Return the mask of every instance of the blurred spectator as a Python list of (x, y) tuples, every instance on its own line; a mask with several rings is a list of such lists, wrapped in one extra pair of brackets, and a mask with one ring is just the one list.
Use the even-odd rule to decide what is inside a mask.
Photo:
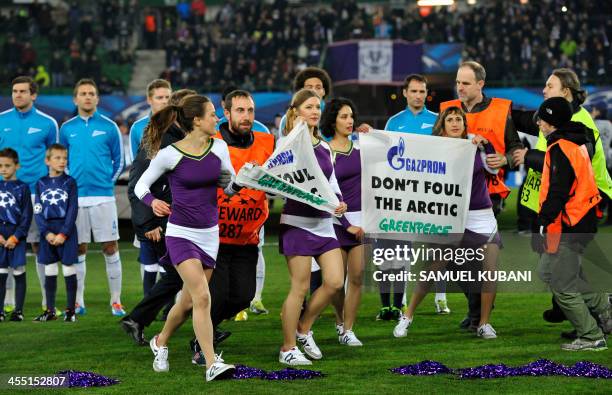
[(202, 23), (205, 21), (205, 17), (207, 9), (206, 5), (204, 0), (193, 0), (191, 3), (191, 11), (193, 15), (195, 24), (196, 23)]
[(31, 43), (29, 42), (26, 42), (21, 50), (21, 64), (24, 68), (28, 69), (35, 66), (36, 62), (37, 54)]
[(572, 37), (570, 33), (566, 33), (565, 40), (561, 42), (560, 47), (561, 51), (569, 58), (573, 57), (575, 55), (577, 48), (577, 43)]
[(34, 80), (40, 85), (38, 86), (47, 87), (50, 85), (50, 77), (44, 66), (40, 65), (37, 68), (37, 72), (34, 78)]
[(151, 12), (147, 12), (149, 13), (145, 13), (144, 20), (144, 36), (146, 44), (147, 49), (155, 49), (157, 46), (157, 19), (155, 13)]
[(64, 85), (65, 71), (66, 65), (60, 51), (54, 51), (52, 59), (50, 63), (51, 81), (51, 85), (56, 88), (60, 87)]

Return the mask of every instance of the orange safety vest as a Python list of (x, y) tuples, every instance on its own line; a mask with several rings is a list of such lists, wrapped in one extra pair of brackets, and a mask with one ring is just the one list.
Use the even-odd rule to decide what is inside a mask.
[[(472, 134), (479, 135), (487, 139), (493, 146), (498, 153), (505, 154), (505, 131), (506, 121), (510, 112), (511, 106), (511, 101), (506, 99), (492, 98), (488, 107), (484, 111), (473, 113), (466, 113), (467, 125), (467, 132)], [(504, 169), (500, 169), (496, 175), (486, 173), (488, 190), (490, 195), (500, 195), (504, 199), (509, 195), (510, 189), (504, 184)], [(454, 100), (447, 101), (440, 104), (440, 112), (451, 106), (462, 108), (461, 102), (458, 98)]]
[[(246, 245), (257, 245), (259, 241), (259, 232), (269, 214), (268, 203), (265, 192), (244, 188), (238, 193), (229, 198), (222, 189), (218, 187), (219, 230), (220, 242), (225, 244)], [(253, 132), (254, 136), (253, 144), (248, 148), (243, 148), (228, 146), (231, 163), (237, 173), (246, 162), (254, 162), (261, 166), (267, 160), (274, 150), (274, 135), (260, 132)], [(214, 137), (222, 139), (220, 132)]]
[(548, 147), (546, 152), (539, 197), (539, 202), (540, 210), (547, 196), (550, 182), (550, 149), (558, 144), (563, 153), (568, 159), (575, 173), (576, 177), (570, 191), (568, 200), (558, 217), (547, 227), (546, 248), (546, 253), (556, 253), (560, 242), (562, 230), (562, 222), (568, 226), (574, 226), (595, 206), (601, 201), (601, 197), (595, 181), (594, 174), (589, 156), (586, 147), (583, 145), (579, 146), (571, 141), (560, 139)]

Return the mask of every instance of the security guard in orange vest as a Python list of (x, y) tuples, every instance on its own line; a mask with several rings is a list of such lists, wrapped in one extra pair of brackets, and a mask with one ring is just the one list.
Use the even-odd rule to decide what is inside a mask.
[[(256, 282), (256, 269), (258, 258), (258, 247), (260, 230), (269, 215), (267, 198), (264, 192), (243, 188), (240, 192), (230, 198), (219, 189), (218, 195), (220, 243), (216, 266), (210, 283), (211, 301), (211, 315), (213, 326), (216, 328), (220, 322), (233, 316), (249, 306), (255, 294)], [(242, 90), (236, 90), (226, 95), (224, 113), (227, 121), (219, 125), (219, 133), (214, 137), (223, 139), (227, 143), (232, 164), (236, 172), (247, 162), (253, 162), (262, 165), (274, 151), (274, 137), (270, 134), (253, 131), (255, 105), (251, 94)], [(197, 353), (194, 362), (198, 362)]]
[(510, 189), (505, 185), (503, 167), (512, 166), (512, 151), (523, 147), (511, 117), (511, 100), (486, 97), (482, 90), (485, 84), (486, 72), (483, 66), (474, 61), (466, 61), (461, 64), (457, 72), (456, 85), (458, 99), (444, 102), (440, 104), (440, 112), (451, 106), (461, 107), (466, 112), (468, 133), (482, 136), (492, 143), (497, 153), (488, 155), (486, 164), (491, 168), (500, 170), (497, 175), (488, 178), (487, 183), (490, 195), (494, 205), (493, 209), (496, 216), (500, 212), (502, 205), (502, 200), (508, 196)]
[[(587, 141), (584, 124), (571, 121), (572, 109), (568, 101), (561, 97), (552, 97), (542, 103), (537, 113), (539, 128), (546, 137), (547, 143), (540, 193), (540, 210), (538, 218), (542, 254), (538, 271), (540, 278), (550, 286), (555, 300), (565, 315), (575, 328), (577, 337), (572, 343), (562, 344), (561, 348), (568, 351), (591, 350), (597, 351), (606, 349), (607, 345), (604, 335), (612, 330), (612, 309), (605, 293), (588, 292), (588, 284), (582, 273), (580, 256), (586, 245), (593, 237), (597, 230), (596, 206), (601, 199), (595, 180), (590, 158), (584, 145)], [(599, 315), (601, 327), (599, 327), (591, 312)]]
[[(485, 83), (486, 72), (483, 66), (474, 61), (466, 61), (461, 64), (457, 72), (456, 81), (456, 87), (458, 99), (440, 103), (440, 112), (449, 107), (454, 106), (462, 108), (466, 115), (468, 133), (484, 136), (494, 146), (496, 153), (487, 155), (486, 163), (489, 168), (500, 169), (497, 175), (487, 175), (487, 185), (493, 205), (493, 213), (497, 216), (501, 210), (503, 199), (507, 197), (510, 191), (504, 182), (504, 167), (513, 167), (512, 156), (513, 151), (523, 147), (511, 117), (511, 101), (503, 99), (486, 97), (482, 91)], [(459, 327), (475, 331), (480, 320), (480, 294), (467, 293), (469, 310), (468, 315), (461, 323)]]

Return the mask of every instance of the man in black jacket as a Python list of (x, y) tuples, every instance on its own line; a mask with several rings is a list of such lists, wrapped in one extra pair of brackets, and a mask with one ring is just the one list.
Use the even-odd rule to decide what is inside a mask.
[[(166, 273), (154, 286), (146, 296), (135, 306), (133, 310), (120, 321), (122, 327), (138, 345), (147, 345), (148, 343), (143, 334), (143, 329), (151, 324), (161, 309), (167, 304), (172, 302), (176, 294), (181, 290), (183, 283), (175, 268), (171, 265), (163, 265)], [(139, 149), (131, 168), (128, 186), (128, 194), (132, 211), (132, 220), (137, 238), (141, 241), (151, 242), (155, 253), (158, 258), (164, 255), (166, 251), (165, 243), (163, 235), (167, 224), (167, 217), (156, 217), (151, 208), (140, 201), (134, 194), (134, 187), (151, 162), (144, 149)], [(171, 204), (172, 196), (166, 175), (162, 175), (151, 187), (152, 195)], [(163, 136), (160, 149), (176, 142), (184, 138), (184, 133), (177, 124), (172, 124)], [(173, 93), (168, 105), (178, 105), (182, 98), (197, 92), (187, 89), (183, 89)]]
[[(561, 349), (569, 351), (592, 350), (596, 351), (608, 349), (604, 335), (612, 330), (612, 308), (604, 293), (592, 291), (582, 271), (581, 255), (588, 242), (592, 239), (597, 230), (596, 206), (601, 199), (595, 180), (590, 158), (585, 147), (587, 133), (583, 124), (571, 121), (572, 109), (568, 101), (561, 97), (554, 97), (544, 101), (537, 112), (538, 125), (546, 138), (547, 150), (545, 155), (540, 193), (540, 210), (537, 221), (541, 240), (540, 248), (542, 253), (538, 273), (541, 279), (549, 285), (559, 307), (575, 329), (577, 338), (572, 343), (562, 344)], [(601, 323), (601, 329), (593, 316), (592, 312), (597, 314)]]

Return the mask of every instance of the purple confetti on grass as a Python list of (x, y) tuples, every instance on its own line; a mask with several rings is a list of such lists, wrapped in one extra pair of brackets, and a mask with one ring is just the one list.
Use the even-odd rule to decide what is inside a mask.
[(121, 382), (118, 380), (101, 375), (91, 372), (78, 371), (68, 370), (59, 372), (56, 374), (66, 376), (68, 381), (67, 386), (70, 387), (101, 387), (114, 385)]
[(453, 371), (447, 367), (443, 364), (435, 361), (427, 360), (428, 361), (423, 361), (416, 364), (408, 365), (401, 366), (397, 368), (390, 369), (390, 371), (397, 374), (406, 375), (422, 376), (424, 375), (449, 374)]
[(253, 379), (257, 378), (265, 380), (303, 380), (317, 378), (325, 376), (321, 372), (317, 371), (302, 369), (287, 368), (280, 370), (267, 372), (264, 370), (243, 365), (236, 365), (236, 369), (233, 376), (234, 379)]
[(316, 378), (320, 378), (324, 376), (322, 372), (313, 370), (303, 369), (285, 368), (285, 369), (267, 372), (261, 379), (268, 380), (307, 380)]
[(582, 361), (577, 363), (570, 367), (544, 359), (542, 359), (517, 367), (509, 367), (503, 364), (495, 365), (483, 365), (472, 368), (460, 369), (459, 374), (461, 379), (492, 378), (499, 378), (515, 376), (530, 376), (534, 377), (549, 376), (581, 377), (592, 378), (612, 379), (612, 370), (600, 365), (587, 361)]
[(454, 371), (443, 364), (439, 362), (429, 360), (420, 362), (412, 365), (406, 365), (391, 369), (389, 370), (395, 374), (418, 376), (428, 376), (440, 374), (457, 374), (462, 379), (485, 379), (524, 376), (538, 377), (547, 376), (584, 377), (589, 378), (612, 379), (612, 371), (606, 367), (587, 361), (580, 361), (570, 367), (545, 359), (541, 359), (518, 367), (511, 367), (504, 364), (489, 364), (468, 368), (458, 369)]
[(236, 369), (233, 376), (234, 379), (244, 379), (259, 378), (263, 378), (266, 373), (264, 370), (243, 365), (236, 365)]

